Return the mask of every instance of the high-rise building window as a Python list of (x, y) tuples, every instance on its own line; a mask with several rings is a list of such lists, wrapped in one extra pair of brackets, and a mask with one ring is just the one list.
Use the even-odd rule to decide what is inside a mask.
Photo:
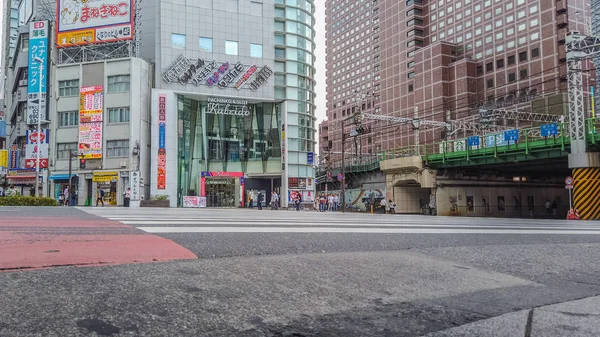
[(210, 52), (214, 51), (213, 50), (213, 38), (201, 37), (199, 39), (199, 47), (201, 51)]
[(71, 143), (57, 143), (57, 159), (60, 160), (68, 160), (70, 156), (71, 153), (76, 154), (77, 154), (78, 143), (77, 142), (73, 142)]
[(185, 48), (186, 44), (186, 38), (185, 34), (182, 34), (172, 33), (172, 47), (180, 49)]
[(492, 79), (487, 79), (487, 88), (489, 89), (494, 87), (494, 80)]
[(118, 75), (114, 76), (109, 76), (108, 79), (108, 85), (107, 92), (110, 93), (122, 93), (129, 92), (130, 88), (130, 75)]
[(526, 69), (521, 69), (519, 72), (519, 76), (521, 80), (526, 79), (528, 76), (528, 70)]
[(519, 62), (527, 61), (527, 53), (525, 50), (524, 52), (520, 52), (519, 55)]
[(59, 81), (58, 85), (59, 89), (59, 97), (78, 96), (79, 94), (79, 81), (80, 80), (77, 79), (73, 80), (69, 80)]
[(531, 50), (531, 56), (532, 58), (539, 57), (540, 53), (539, 52), (539, 48), (535, 48)]
[(65, 112), (60, 112), (58, 113), (59, 119), (59, 127), (66, 127), (75, 126), (79, 125), (79, 111), (63, 111)]
[(513, 73), (509, 73), (508, 76), (508, 81), (511, 82), (515, 82), (516, 80), (516, 75), (513, 71)]
[(263, 56), (263, 48), (262, 44), (252, 44), (250, 45), (251, 57), (259, 58), (262, 58)]
[(414, 90), (414, 86), (413, 84), (409, 84), (408, 87), (408, 92), (413, 92)]
[(110, 140), (105, 144), (107, 145), (106, 152), (106, 156), (109, 157), (128, 157), (129, 153), (129, 140)]
[(513, 55), (509, 56), (508, 55), (507, 61), (508, 65), (512, 65), (515, 64), (515, 56)]
[(236, 41), (227, 41), (226, 39), (225, 44), (225, 53), (228, 55), (238, 55), (238, 42)]
[(416, 75), (415, 72), (412, 72), (408, 73), (407, 77), (409, 78), (413, 78), (417, 76)]
[(486, 72), (490, 72), (494, 70), (493, 66), (493, 62), (490, 62), (486, 64)]
[(123, 107), (119, 108), (111, 108), (107, 109), (107, 110), (109, 117), (109, 123), (126, 123), (130, 122), (130, 111), (129, 107)]
[(504, 67), (504, 59), (500, 59), (496, 60), (496, 69), (499, 69)]

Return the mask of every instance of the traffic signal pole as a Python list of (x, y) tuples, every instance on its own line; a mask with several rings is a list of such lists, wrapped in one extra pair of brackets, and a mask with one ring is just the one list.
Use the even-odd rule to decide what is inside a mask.
[[(69, 200), (70, 198), (71, 193), (73, 193), (72, 188), (72, 164), (73, 154), (72, 150), (69, 150), (69, 183), (68, 187), (69, 195)], [(70, 207), (70, 201), (68, 200), (64, 200), (64, 202), (68, 202)]]

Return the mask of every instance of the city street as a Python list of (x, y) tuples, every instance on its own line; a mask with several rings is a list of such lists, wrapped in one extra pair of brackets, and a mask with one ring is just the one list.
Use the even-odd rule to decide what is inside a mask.
[(345, 213), (330, 213), (234, 209), (14, 208), (0, 207), (0, 282), (0, 336), (357, 336), (591, 336), (600, 335), (600, 226), (598, 222), (551, 220), (465, 218)]

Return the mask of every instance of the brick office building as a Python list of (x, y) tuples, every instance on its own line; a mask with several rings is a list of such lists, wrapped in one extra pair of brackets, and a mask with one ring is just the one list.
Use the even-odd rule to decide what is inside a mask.
[[(341, 149), (341, 121), (358, 110), (375, 114), (443, 121), (447, 119), (470, 119), (477, 123), (477, 107), (484, 105), (500, 107), (517, 105), (530, 106), (539, 112), (563, 113), (567, 94), (555, 95), (566, 90), (566, 68), (565, 35), (573, 30), (590, 35), (591, 11), (589, 1), (579, 0), (442, 0), (438, 1), (420, 0), (367, 0), (363, 1), (327, 0), (326, 4), (327, 52), (327, 126), (320, 136), (321, 149), (326, 149), (331, 140), (333, 154)], [(361, 159), (385, 150), (414, 144), (413, 128), (366, 120), (362, 122), (371, 132), (361, 136), (357, 143), (349, 142), (345, 150), (352, 148)], [(421, 128), (420, 143), (439, 141), (445, 136), (442, 128)], [(503, 121), (511, 125), (520, 123), (515, 121)], [(363, 95), (359, 100), (355, 99), (357, 92)], [(555, 102), (557, 110), (547, 106)], [(583, 80), (586, 88), (593, 83)]]

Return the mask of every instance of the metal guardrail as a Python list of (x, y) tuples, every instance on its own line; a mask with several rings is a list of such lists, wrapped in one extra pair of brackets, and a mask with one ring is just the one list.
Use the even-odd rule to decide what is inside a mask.
[[(470, 146), (467, 138), (453, 140), (415, 146), (415, 145), (398, 148), (386, 151), (375, 157), (366, 158), (346, 165), (346, 172), (364, 172), (378, 169), (380, 161), (391, 159), (414, 156), (422, 156), (424, 162), (431, 164), (450, 164), (454, 162), (459, 164), (477, 158), (496, 157), (511, 154), (528, 155), (533, 152), (542, 152), (546, 150), (557, 150), (561, 153), (567, 151), (570, 144), (569, 123), (557, 123), (557, 134), (549, 137), (541, 136), (540, 127), (532, 127), (519, 130), (519, 141), (505, 142), (503, 133), (495, 133), (479, 136), (479, 146)], [(586, 140), (589, 145), (600, 145), (600, 118), (591, 118), (586, 120)], [(330, 171), (340, 173), (340, 167), (336, 167)], [(320, 169), (319, 172), (326, 176), (326, 171)]]

